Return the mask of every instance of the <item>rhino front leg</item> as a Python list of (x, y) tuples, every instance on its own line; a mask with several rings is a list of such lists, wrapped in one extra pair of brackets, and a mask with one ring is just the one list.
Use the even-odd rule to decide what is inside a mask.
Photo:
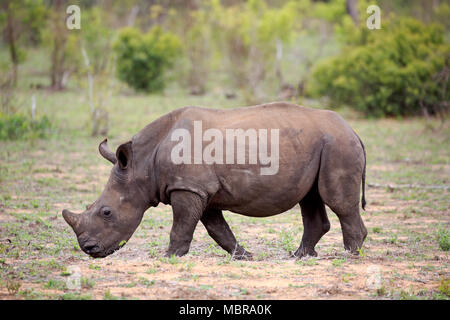
[(173, 214), (173, 223), (170, 235), (169, 249), (166, 253), (166, 256), (170, 256), (174, 255), (178, 256), (182, 256), (188, 253), (196, 226), (201, 217), (205, 207), (205, 201), (197, 194), (187, 191), (173, 191), (170, 197)]
[(204, 225), (208, 233), (217, 243), (220, 246), (230, 254), (234, 258), (240, 260), (248, 259), (252, 259), (252, 254), (248, 252), (241, 246), (237, 243), (236, 239), (224, 218), (221, 210), (213, 209), (207, 209), (203, 214), (201, 221)]

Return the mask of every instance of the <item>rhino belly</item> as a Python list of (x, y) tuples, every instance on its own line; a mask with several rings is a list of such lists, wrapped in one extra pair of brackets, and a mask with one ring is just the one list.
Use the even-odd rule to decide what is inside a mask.
[(220, 184), (220, 188), (215, 195), (211, 198), (210, 206), (223, 210), (227, 210), (248, 216), (259, 217), (265, 217), (279, 214), (288, 210), (295, 206), (307, 193), (311, 188), (317, 175), (318, 161), (317, 165), (310, 168), (297, 167), (287, 171), (285, 166), (282, 174), (271, 176), (262, 176), (253, 170), (247, 169), (233, 169), (228, 171), (226, 175), (218, 175)]

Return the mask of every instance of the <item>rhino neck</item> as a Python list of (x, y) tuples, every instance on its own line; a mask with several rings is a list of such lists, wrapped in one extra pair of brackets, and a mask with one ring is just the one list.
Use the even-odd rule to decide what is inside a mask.
[(157, 206), (160, 202), (158, 197), (159, 193), (157, 189), (157, 184), (153, 162), (154, 157), (153, 152), (150, 155), (146, 154), (140, 154), (140, 152), (136, 152), (136, 158), (134, 163), (133, 178), (135, 182), (136, 190), (136, 195), (144, 208), (146, 210), (151, 207)]
[(149, 124), (139, 132), (132, 138), (132, 142), (134, 167), (134, 176), (139, 187), (140, 192), (145, 198), (147, 208), (156, 206), (160, 203), (159, 192), (158, 175), (157, 171), (158, 169), (155, 163), (155, 159), (160, 142), (165, 138), (178, 118), (178, 112), (177, 110), (161, 117)]

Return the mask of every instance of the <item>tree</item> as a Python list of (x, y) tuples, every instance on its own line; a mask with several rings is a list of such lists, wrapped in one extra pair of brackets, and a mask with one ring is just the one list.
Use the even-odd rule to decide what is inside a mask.
[(184, 51), (189, 62), (187, 79), (188, 85), (192, 94), (203, 94), (206, 90), (206, 86), (208, 79), (211, 58), (214, 49), (211, 37), (211, 28), (212, 22), (209, 13), (209, 8), (204, 6), (189, 13), (191, 19), (187, 19), (186, 31), (184, 35)]
[(84, 76), (80, 82), (81, 87), (85, 87), (84, 75), (87, 75), (87, 93), (90, 108), (91, 128), (91, 135), (95, 136), (99, 134), (107, 135), (109, 125), (108, 122), (109, 117), (108, 106), (112, 95), (114, 76), (114, 56), (111, 49), (113, 32), (109, 27), (107, 21), (107, 16), (104, 11), (97, 7), (92, 8), (84, 11), (82, 18), (83, 29), (81, 43), (81, 52), (84, 62), (84, 67), (80, 73)]
[(290, 41), (296, 30), (295, 26), (299, 21), (296, 1), (290, 1), (280, 8), (269, 8), (263, 0), (250, 0), (244, 4), (227, 7), (222, 6), (218, 0), (213, 2), (212, 21), (216, 21), (215, 25), (217, 44), (224, 56), (227, 69), (236, 88), (242, 89), (249, 104), (264, 99), (265, 91), (262, 87), (263, 81), (270, 75), (277, 77), (281, 83), (283, 79), (279, 63), (281, 59), (280, 50), (282, 44)]
[(16, 87), (18, 78), (18, 65), (25, 60), (25, 50), (20, 46), (22, 45), (21, 40), (31, 31), (38, 32), (45, 16), (45, 8), (43, 5), (41, 0), (20, 0), (16, 1), (10, 0), (2, 0), (2, 8), (3, 12), (0, 15), (0, 25), (4, 25), (4, 35), (9, 48), (10, 57), (12, 65), (10, 84)]
[[(68, 4), (68, 0), (53, 0), (48, 10), (48, 17), (46, 27), (43, 33), (43, 41), (50, 51), (50, 56), (51, 66), (49, 72), (51, 85), (49, 86), (54, 90), (60, 90), (64, 89), (70, 76), (79, 70), (83, 63), (83, 59), (80, 51), (82, 35), (85, 29), (73, 29), (69, 30), (66, 24), (66, 19), (69, 17), (66, 12)], [(86, 13), (84, 9), (81, 18)]]
[(54, 5), (50, 11), (49, 27), (51, 39), (50, 38), (51, 54), (51, 68), (50, 73), (51, 83), (51, 87), (56, 90), (61, 90), (64, 86), (64, 65), (66, 57), (65, 51), (67, 40), (67, 29), (65, 25), (65, 15), (61, 14), (66, 11), (63, 8), (63, 0), (54, 0)]

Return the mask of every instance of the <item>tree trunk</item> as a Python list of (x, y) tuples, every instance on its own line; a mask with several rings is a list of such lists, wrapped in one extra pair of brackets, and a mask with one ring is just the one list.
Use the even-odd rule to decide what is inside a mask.
[(135, 23), (135, 21), (139, 12), (139, 6), (135, 5), (132, 9), (130, 15), (129, 15), (127, 24), (129, 27), (133, 27)]
[(52, 21), (53, 41), (53, 49), (51, 55), (51, 60), (52, 64), (51, 69), (51, 85), (52, 89), (59, 90), (63, 89), (64, 62), (65, 58), (66, 27), (64, 23), (65, 20), (61, 19), (61, 15), (63, 11), (62, 8), (63, 0), (55, 0), (54, 5)]
[(281, 88), (284, 84), (284, 80), (282, 72), (282, 66), (281, 66), (283, 55), (283, 44), (280, 39), (277, 38), (276, 41), (276, 53), (275, 68), (275, 72), (279, 82), (279, 88)]
[(347, 0), (346, 2), (346, 6), (347, 12), (352, 18), (355, 25), (356, 27), (358, 24), (359, 20), (357, 4), (357, 0)]
[[(14, 30), (14, 26), (12, 10), (11, 11), (8, 7), (6, 10), (7, 12), (7, 16), (6, 35), (9, 47), (10, 55), (13, 66), (11, 82), (13, 86), (17, 86), (17, 75), (18, 63), (19, 63), (18, 59), (18, 55), (16, 47)], [(8, 6), (8, 3), (5, 4)]]

